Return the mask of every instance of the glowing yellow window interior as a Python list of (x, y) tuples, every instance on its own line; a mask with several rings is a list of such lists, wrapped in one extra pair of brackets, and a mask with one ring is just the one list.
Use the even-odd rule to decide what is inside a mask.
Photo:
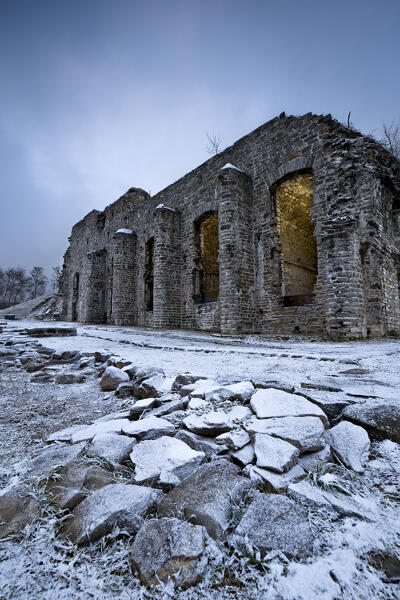
[(282, 254), (283, 291), (284, 305), (302, 305), (312, 302), (314, 288), (317, 276), (317, 250), (313, 224), (311, 218), (310, 210), (313, 202), (313, 182), (311, 174), (298, 174), (280, 184), (276, 192), (277, 203), (279, 208), (279, 219)]
[(218, 213), (213, 213), (202, 221), (200, 227), (200, 250), (201, 256), (202, 278), (201, 292), (202, 298), (205, 302), (218, 299), (219, 287), (219, 266), (218, 257), (219, 251), (218, 228)]

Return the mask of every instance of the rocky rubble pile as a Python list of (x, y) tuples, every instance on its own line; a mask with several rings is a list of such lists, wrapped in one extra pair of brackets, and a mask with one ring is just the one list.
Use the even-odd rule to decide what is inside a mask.
[[(22, 335), (12, 337), (3, 334), (0, 355), (1, 364), (18, 365), (32, 375), (32, 381), (51, 382), (60, 385), (79, 384), (89, 377), (98, 377), (100, 390), (115, 394), (116, 399), (124, 401), (125, 409), (83, 425), (75, 425), (50, 434), (45, 447), (30, 463), (22, 480), (0, 491), (0, 538), (17, 533), (39, 516), (39, 506), (28, 489), (33, 480), (41, 483), (49, 501), (62, 512), (59, 533), (78, 545), (90, 544), (117, 529), (133, 538), (131, 564), (144, 585), (153, 585), (173, 578), (178, 586), (186, 587), (199, 583), (210, 556), (218, 552), (218, 544), (224, 544), (233, 551), (247, 555), (253, 551), (262, 557), (272, 551), (278, 551), (295, 560), (303, 561), (321, 551), (310, 522), (309, 508), (367, 520), (372, 517), (359, 497), (349, 495), (325, 468), (328, 463), (338, 463), (352, 472), (362, 474), (369, 459), (370, 438), (400, 440), (400, 403), (364, 398), (356, 398), (337, 391), (324, 390), (323, 395), (307, 388), (291, 389), (286, 384), (260, 377), (251, 381), (215, 381), (185, 373), (172, 378), (166, 376), (161, 367), (143, 368), (102, 350), (92, 354), (72, 351), (56, 352)], [(321, 475), (317, 483), (313, 476), (317, 471)]]

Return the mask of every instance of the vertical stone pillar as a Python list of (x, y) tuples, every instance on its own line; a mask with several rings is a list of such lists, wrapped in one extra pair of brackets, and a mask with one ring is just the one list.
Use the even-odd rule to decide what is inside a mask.
[(136, 318), (136, 275), (137, 271), (136, 264), (136, 236), (130, 229), (120, 229), (113, 235), (113, 266), (112, 283), (113, 287), (112, 292), (112, 310), (111, 319), (113, 324), (121, 326), (126, 325), (134, 325)]
[(221, 318), (221, 333), (235, 333), (243, 331), (251, 331), (254, 323), (253, 314), (254, 276), (252, 217), (252, 181), (246, 174), (232, 166), (221, 169), (218, 179), (219, 219), (219, 298)]
[(352, 216), (346, 216), (331, 221), (321, 230), (320, 241), (320, 247), (324, 259), (319, 263), (323, 265), (323, 295), (325, 302), (325, 328), (329, 336), (335, 339), (362, 338), (366, 336), (366, 313), (362, 264), (360, 252), (360, 240), (356, 218)]
[[(106, 249), (101, 249), (87, 254), (88, 265), (85, 303), (84, 320), (85, 323), (104, 323), (106, 319), (105, 310), (105, 271)], [(82, 285), (81, 281), (78, 285)]]
[(155, 226), (154, 270), (154, 293), (153, 316), (153, 325), (160, 328), (181, 326), (181, 244), (180, 215), (174, 210), (161, 205), (154, 210)]

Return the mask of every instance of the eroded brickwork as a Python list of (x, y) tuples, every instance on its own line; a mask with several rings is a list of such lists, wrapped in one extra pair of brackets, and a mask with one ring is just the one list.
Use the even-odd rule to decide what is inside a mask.
[[(343, 126), (330, 117), (309, 114), (299, 117), (280, 116), (257, 129), (153, 197), (134, 187), (103, 211), (93, 211), (73, 227), (69, 247), (65, 255), (62, 281), (63, 317), (68, 320), (160, 327), (179, 327), (238, 333), (242, 332), (323, 334), (336, 339), (358, 338), (400, 334), (400, 164), (375, 141)], [(282, 243), (279, 192), (285, 182), (305, 174), (312, 180), (311, 226), (295, 222), (296, 210), (285, 209), (291, 220), (290, 235), (303, 240), (286, 251), (286, 267)], [(199, 224), (210, 214), (218, 214), (218, 244), (208, 246), (218, 248), (219, 283), (218, 299), (205, 298), (201, 291), (202, 281), (211, 275), (202, 272)], [(310, 266), (301, 252), (307, 247), (305, 235), (314, 235), (317, 251), (317, 272), (301, 283), (301, 268)], [(294, 282), (291, 295), (285, 294), (285, 268)], [(153, 263), (149, 272), (149, 249), (153, 243)], [(294, 194), (292, 202), (305, 200)], [(297, 185), (285, 187), (295, 190)]]

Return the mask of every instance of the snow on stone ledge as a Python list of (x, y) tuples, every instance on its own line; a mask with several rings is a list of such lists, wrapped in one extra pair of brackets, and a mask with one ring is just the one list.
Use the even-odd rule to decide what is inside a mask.
[(224, 169), (228, 169), (228, 168), (237, 170), (241, 172), (243, 172), (243, 171), (230, 163), (228, 163), (224, 165), (221, 169), (221, 170)]
[(118, 230), (117, 229), (116, 233), (128, 234), (129, 235), (133, 233), (134, 232), (130, 229), (122, 228)]
[(173, 212), (175, 212), (175, 209), (168, 207), (161, 203), (159, 204), (155, 207), (156, 211), (158, 209), (164, 209), (169, 210)]

